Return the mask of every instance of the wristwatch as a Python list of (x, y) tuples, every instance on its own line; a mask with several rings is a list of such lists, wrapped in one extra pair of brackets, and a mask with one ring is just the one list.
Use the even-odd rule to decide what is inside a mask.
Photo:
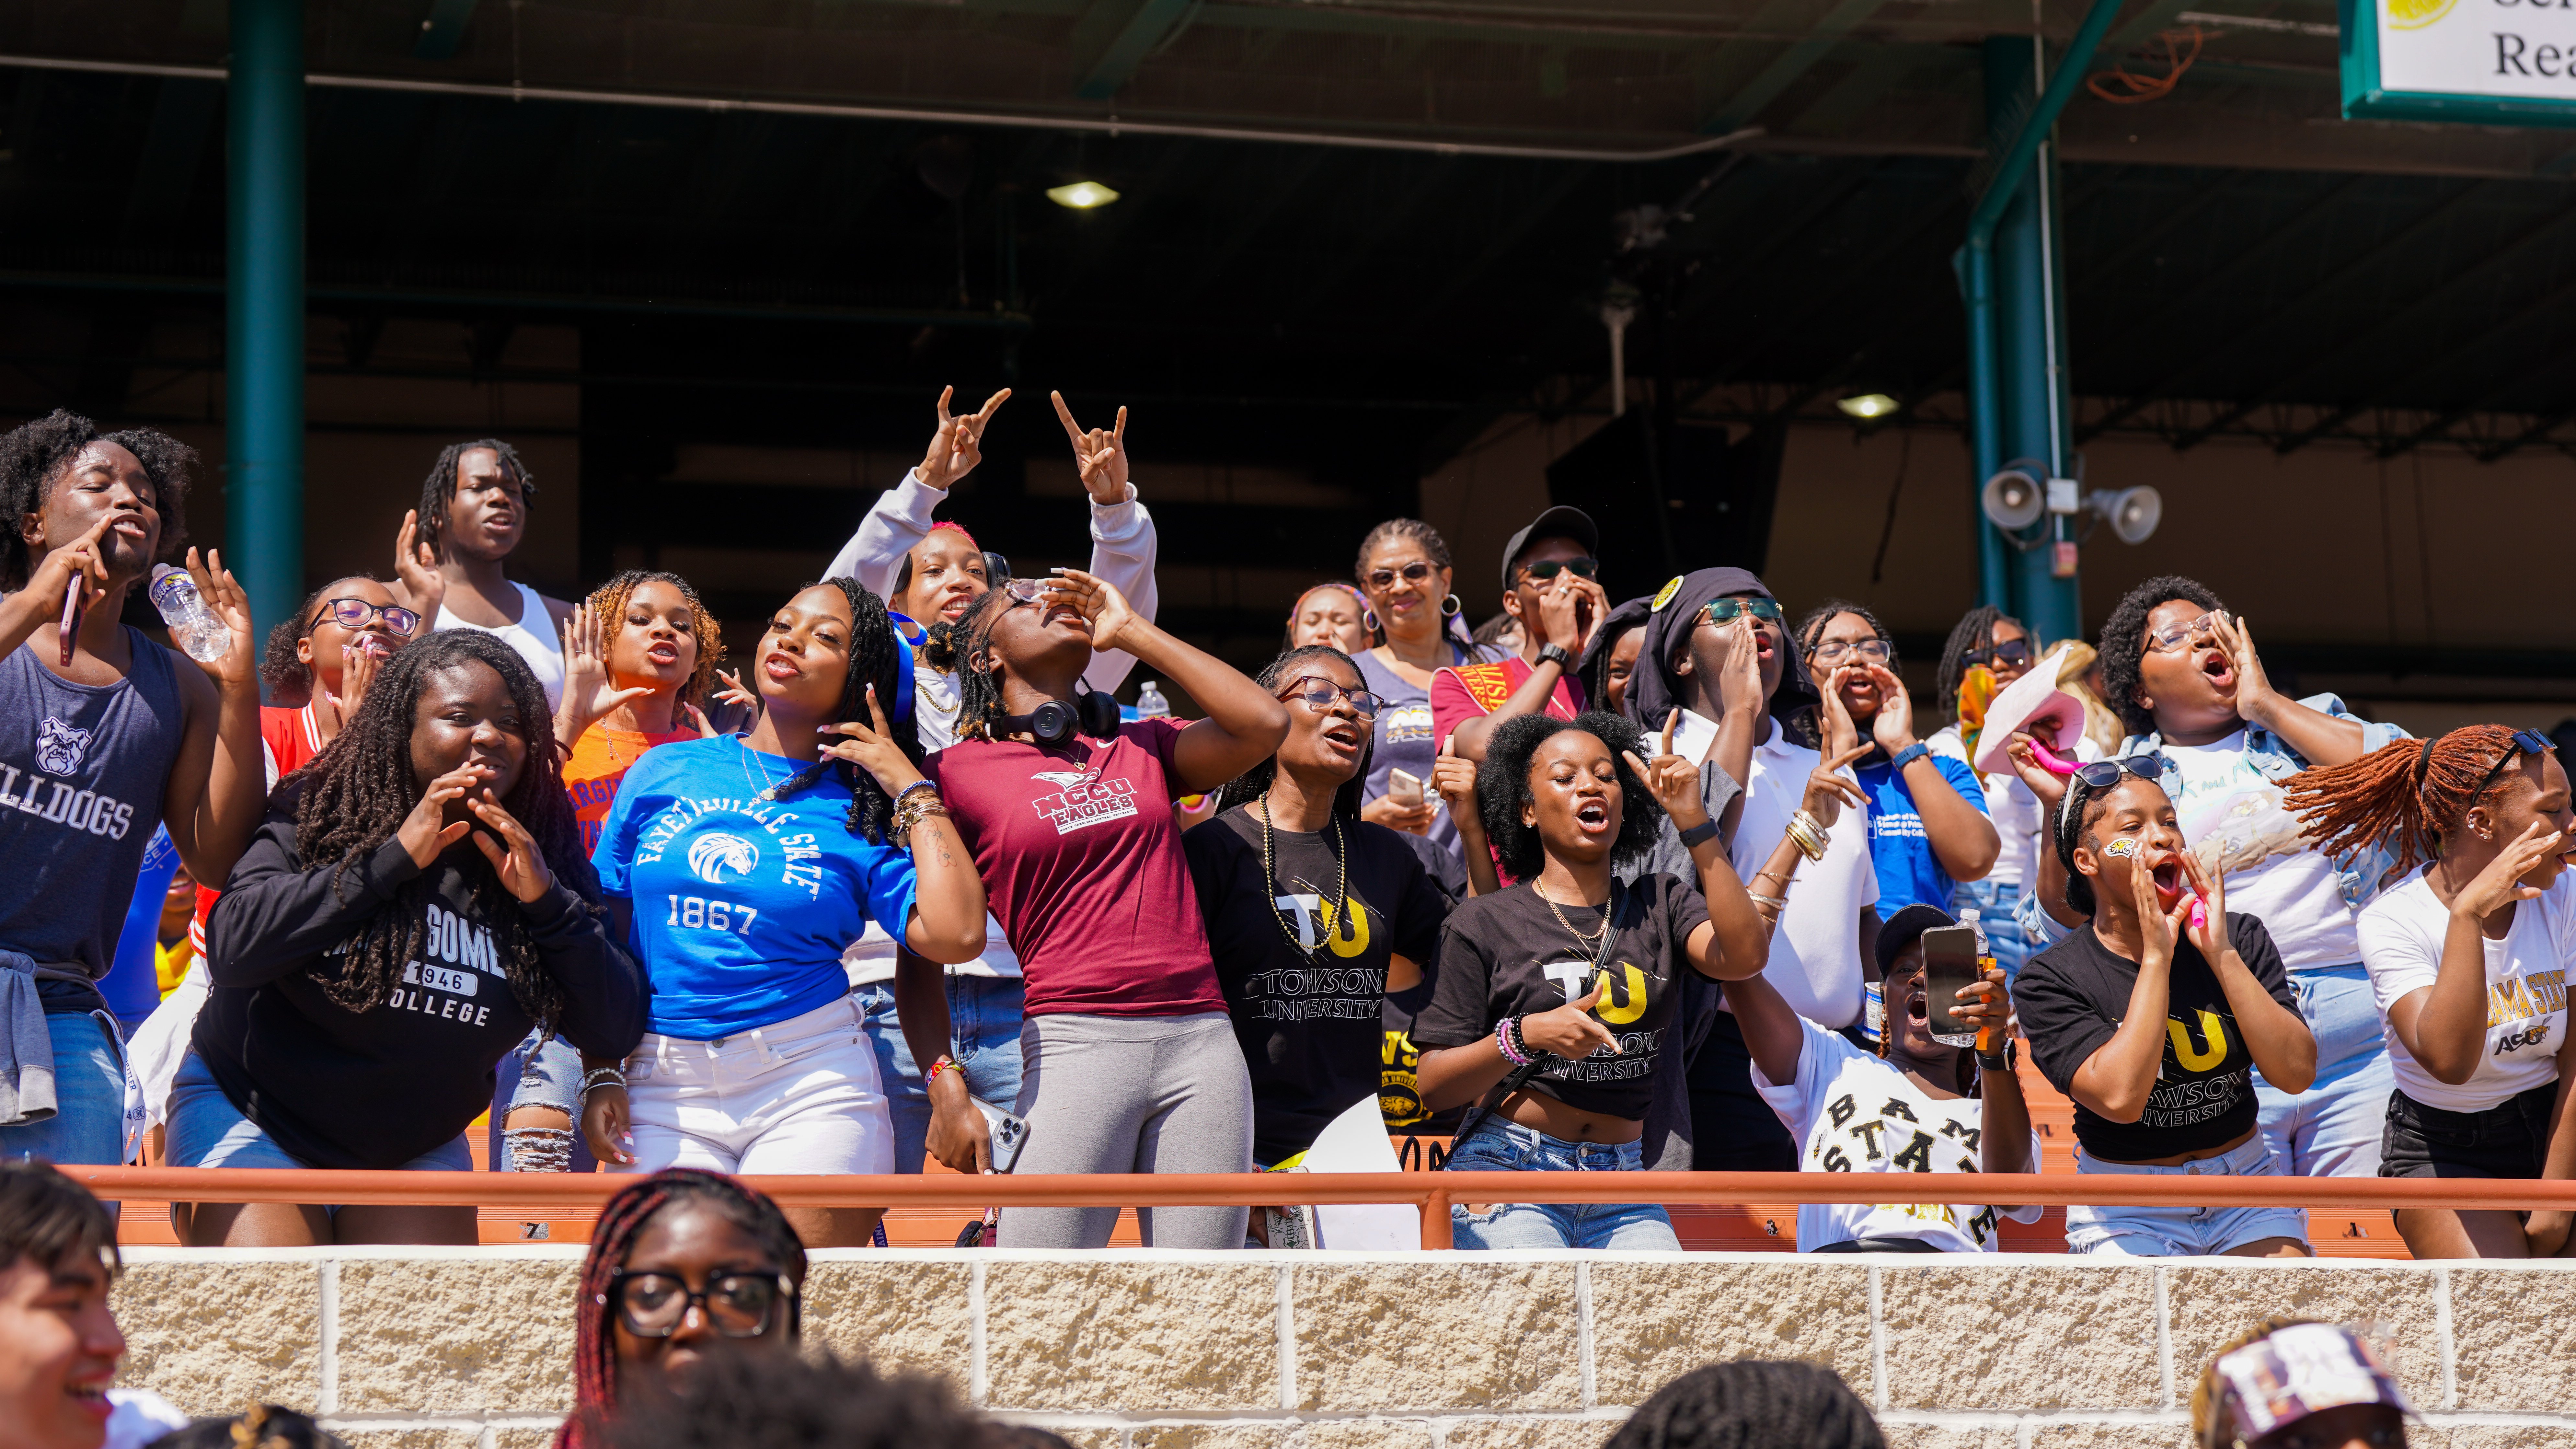
[(2017, 1062), (2017, 1042), (2009, 1036), (2005, 1038), (2004, 1049), (2000, 1054), (1992, 1055), (1980, 1052), (1974, 1054), (1981, 1070), (2001, 1072), (2016, 1070)]
[(1919, 741), (1897, 753), (1890, 762), (1894, 771), (1901, 774), (1903, 770), (1916, 760), (1927, 756), (1930, 752), (1927, 745)]
[(1678, 831), (1679, 839), (1685, 849), (1694, 849), (1700, 844), (1715, 838), (1719, 833), (1716, 819), (1703, 820), (1700, 824)]
[(1553, 663), (1559, 666), (1561, 670), (1570, 671), (1573, 667), (1573, 657), (1561, 646), (1551, 643), (1542, 646), (1538, 654), (1539, 663)]

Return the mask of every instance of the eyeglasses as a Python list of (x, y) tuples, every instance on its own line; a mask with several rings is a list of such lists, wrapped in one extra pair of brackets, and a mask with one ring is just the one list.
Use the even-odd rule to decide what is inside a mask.
[(1597, 576), (1598, 560), (1587, 555), (1561, 561), (1551, 560), (1531, 562), (1524, 566), (1524, 571), (1530, 579), (1543, 583), (1551, 581), (1561, 572), (1568, 571), (1588, 580)]
[(1777, 624), (1783, 622), (1783, 615), (1779, 605), (1773, 600), (1759, 597), (1747, 599), (1726, 597), (1711, 600), (1702, 610), (1702, 617), (1711, 625), (1722, 625), (1745, 614)]
[(725, 1338), (755, 1339), (768, 1331), (778, 1304), (795, 1296), (794, 1286), (781, 1274), (725, 1274), (711, 1278), (703, 1291), (691, 1291), (678, 1275), (652, 1272), (614, 1274), (606, 1298), (615, 1304), (621, 1323), (637, 1337), (668, 1338), (679, 1330), (691, 1308), (700, 1309), (706, 1322)]
[(2518, 755), (2529, 755), (2536, 758), (2554, 748), (2553, 743), (2546, 737), (2527, 728), (2514, 731), (2507, 750), (2487, 772), (2469, 798), (2473, 803), (2481, 798), (2486, 790)]
[(1287, 693), (1279, 696), (1283, 701), (1290, 698), (1297, 699), (1316, 712), (1322, 713), (1332, 708), (1337, 700), (1346, 700), (1360, 717), (1373, 719), (1385, 703), (1381, 698), (1363, 688), (1347, 689), (1322, 676), (1302, 676), (1293, 683)]
[[(1371, 588), (1381, 590), (1389, 589), (1399, 576), (1408, 583), (1418, 583), (1429, 577), (1433, 570), (1427, 562), (1417, 560), (1403, 566), (1400, 570), (1384, 568), (1373, 570), (1367, 576), (1366, 581)], [(1534, 577), (1546, 577), (1537, 573), (1538, 566), (1532, 564), (1530, 571)]]
[(2033, 658), (2030, 646), (2026, 640), (1997, 641), (1987, 648), (1965, 651), (1961, 657), (1964, 665), (2002, 665), (2010, 667), (2027, 668)]
[(2142, 754), (2115, 760), (2096, 761), (2078, 765), (2074, 777), (2093, 790), (2107, 789), (2118, 783), (2123, 773), (2151, 782), (2159, 782), (2167, 764), (2160, 756)]
[(2214, 635), (2218, 617), (2215, 612), (2206, 612), (2191, 620), (2152, 631), (2147, 636), (2150, 651), (2159, 653), (2170, 652), (2180, 647), (2191, 639), (2205, 635)]
[(1027, 577), (1008, 578), (997, 587), (1014, 601), (1011, 607), (1038, 602), (1053, 581), (1047, 578)]
[(392, 631), (406, 638), (410, 637), (418, 627), (421, 616), (413, 610), (391, 605), (377, 605), (361, 598), (343, 597), (328, 600), (308, 625), (308, 633), (328, 617), (350, 632), (362, 629), (374, 618), (381, 617)]
[(1831, 665), (1849, 654), (1856, 654), (1866, 660), (1882, 664), (1891, 660), (1892, 652), (1886, 640), (1874, 638), (1855, 642), (1828, 640), (1814, 645), (1809, 652), (1813, 662)]

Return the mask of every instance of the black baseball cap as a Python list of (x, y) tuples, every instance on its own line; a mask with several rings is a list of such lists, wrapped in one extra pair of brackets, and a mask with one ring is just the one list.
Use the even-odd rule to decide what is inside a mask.
[(1597, 555), (1599, 543), (1597, 526), (1587, 513), (1571, 506), (1557, 504), (1544, 511), (1528, 525), (1511, 536), (1504, 551), (1501, 576), (1503, 589), (1507, 592), (1513, 587), (1515, 566), (1531, 541), (1559, 537), (1570, 539), (1580, 544), (1587, 553)]
[(1882, 977), (1889, 971), (1896, 956), (1929, 929), (1958, 925), (1957, 921), (1947, 913), (1931, 905), (1916, 903), (1902, 908), (1882, 926), (1876, 940), (1876, 958)]

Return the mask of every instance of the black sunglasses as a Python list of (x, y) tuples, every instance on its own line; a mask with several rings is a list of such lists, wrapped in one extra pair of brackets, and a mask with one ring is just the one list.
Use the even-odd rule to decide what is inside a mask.
[(2159, 756), (2141, 754), (2120, 759), (2091, 762), (2077, 766), (2074, 776), (2089, 788), (2098, 790), (2109, 788), (2117, 783), (2124, 772), (2150, 782), (2159, 782), (2167, 763)]
[(2507, 750), (2486, 773), (2470, 797), (2473, 802), (2482, 797), (2486, 790), (2518, 755), (2527, 754), (2536, 758), (2555, 747), (2549, 739), (2535, 731), (2527, 729), (2518, 729), (2513, 734)]
[(768, 1332), (778, 1303), (794, 1298), (794, 1286), (781, 1274), (729, 1273), (710, 1278), (704, 1290), (691, 1291), (678, 1275), (654, 1272), (619, 1273), (612, 1276), (606, 1298), (615, 1304), (621, 1323), (639, 1338), (668, 1338), (679, 1330), (692, 1306), (702, 1311), (706, 1322), (725, 1338), (754, 1339)]
[(1971, 666), (2001, 664), (2027, 668), (2032, 658), (2030, 645), (2022, 639), (1993, 643), (1989, 648), (1964, 651), (1961, 657), (1963, 664)]
[[(1417, 560), (1404, 565), (1400, 570), (1384, 568), (1373, 570), (1367, 577), (1367, 582), (1370, 587), (1381, 590), (1391, 587), (1399, 576), (1408, 582), (1419, 582), (1430, 576), (1433, 567), (1426, 562)], [(1537, 566), (1533, 565), (1530, 571), (1536, 576)]]
[(1551, 560), (1532, 562), (1525, 565), (1524, 570), (1528, 577), (1539, 582), (1550, 582), (1561, 572), (1570, 571), (1582, 578), (1591, 579), (1597, 575), (1598, 561), (1593, 557), (1581, 556), (1563, 561)]

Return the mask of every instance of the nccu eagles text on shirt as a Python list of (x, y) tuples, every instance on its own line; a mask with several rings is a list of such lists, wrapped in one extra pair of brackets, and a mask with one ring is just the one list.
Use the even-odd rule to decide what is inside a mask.
[[(406, 963), (400, 984), (387, 998), (388, 1006), (480, 1026), (488, 1022), (492, 1006), (471, 1004), (463, 999), (478, 996), (478, 973), (507, 985), (507, 973), (499, 963), (491, 931), (433, 904), (425, 906), (423, 960)], [(332, 956), (345, 955), (355, 942), (355, 937), (332, 949)], [(439, 995), (426, 997), (422, 988)]]
[[(127, 802), (47, 776), (75, 774), (80, 768), (95, 731), (74, 727), (50, 715), (39, 723), (35, 762), (41, 774), (24, 774), (15, 766), (0, 762), (0, 809), (14, 809), (68, 829), (122, 840), (131, 828), (134, 807)], [(50, 784), (51, 795), (39, 802), (39, 791)]]

